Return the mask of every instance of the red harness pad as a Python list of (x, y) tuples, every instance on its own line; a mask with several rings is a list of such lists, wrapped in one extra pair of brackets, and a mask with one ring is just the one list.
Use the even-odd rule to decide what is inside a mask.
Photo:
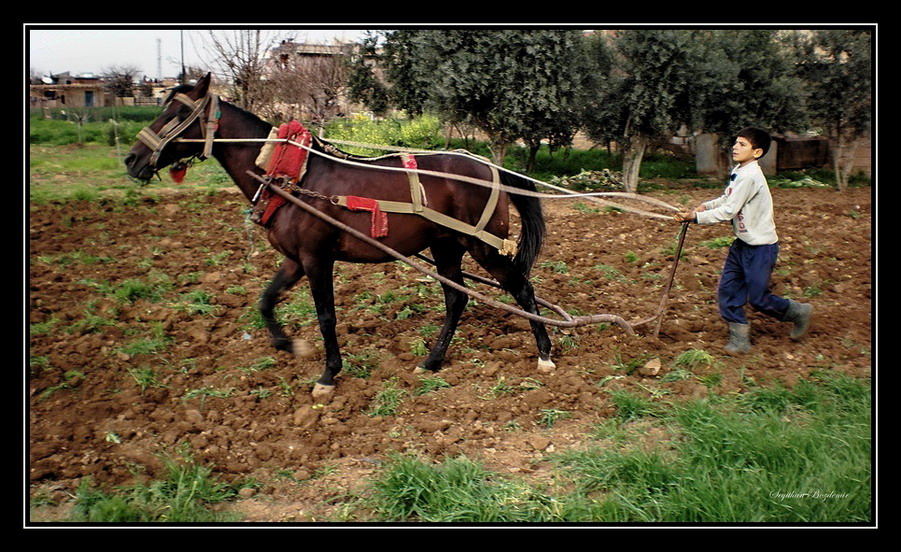
[[(272, 156), (267, 168), (267, 175), (276, 178), (283, 178), (290, 182), (298, 182), (305, 171), (308, 154), (308, 150), (295, 144), (295, 142), (307, 147), (312, 143), (312, 136), (300, 122), (292, 121), (279, 126), (278, 139), (289, 141), (279, 142), (274, 147)], [(287, 200), (264, 189), (262, 197), (268, 202), (260, 220), (261, 225), (267, 225), (272, 216)]]
[(388, 236), (388, 221), (387, 214), (380, 210), (377, 200), (355, 196), (347, 196), (347, 208), (354, 211), (372, 211), (370, 236), (376, 238)]
[[(308, 150), (289, 142), (277, 142), (267, 172), (269, 176), (286, 178), (291, 181), (297, 181), (302, 175), (308, 155)], [(291, 121), (280, 126), (278, 136), (279, 140), (287, 140), (298, 143), (307, 147), (311, 144), (312, 137), (305, 127), (299, 121)]]

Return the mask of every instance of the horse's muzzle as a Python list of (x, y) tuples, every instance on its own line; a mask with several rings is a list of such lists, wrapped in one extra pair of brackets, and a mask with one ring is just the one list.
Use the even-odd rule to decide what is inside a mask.
[(138, 161), (138, 156), (133, 152), (129, 152), (123, 163), (126, 165), (128, 174), (131, 178), (145, 182), (149, 181), (154, 175), (157, 172), (149, 166), (146, 162), (142, 163)]

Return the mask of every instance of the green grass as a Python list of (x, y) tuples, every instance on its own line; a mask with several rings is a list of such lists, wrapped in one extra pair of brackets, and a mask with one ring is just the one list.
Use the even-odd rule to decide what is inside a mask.
[[(552, 522), (793, 523), (866, 523), (870, 521), (870, 384), (834, 373), (823, 373), (808, 381), (801, 381), (792, 389), (762, 387), (744, 395), (663, 406), (620, 394), (615, 401), (618, 416), (594, 444), (550, 457), (559, 470), (559, 487), (534, 485), (486, 471), (478, 462), (463, 457), (449, 458), (440, 463), (408, 456), (395, 458), (376, 478), (365, 504), (379, 521), (471, 522)], [(643, 447), (625, 446), (648, 435), (648, 427), (657, 427), (663, 436)]]
[(448, 458), (438, 465), (409, 456), (398, 456), (384, 469), (373, 484), (375, 494), (369, 505), (379, 520), (396, 522), (409, 521), (444, 523), (477, 523), (524, 522), (556, 520), (554, 500), (538, 492), (528, 485), (512, 479), (503, 478), (486, 470), (478, 463), (464, 457)]
[[(116, 200), (131, 202), (150, 196), (157, 189), (176, 186), (164, 170), (159, 178), (145, 184), (132, 181), (127, 174), (123, 159), (131, 144), (118, 148), (98, 143), (88, 143), (81, 146), (69, 145), (35, 144), (29, 145), (29, 198), (31, 203), (38, 205), (50, 202)], [(235, 186), (220, 165), (215, 160), (194, 164), (189, 170), (182, 186), (194, 185), (212, 193), (223, 188), (230, 188)]]
[(393, 380), (389, 380), (383, 383), (383, 388), (373, 399), (367, 414), (372, 417), (389, 416), (395, 416), (397, 412), (404, 400), (408, 395), (407, 391), (397, 387), (397, 382)]
[[(491, 523), (554, 523), (805, 524), (811, 523), (864, 524), (871, 523), (871, 391), (869, 382), (825, 371), (788, 387), (757, 388), (745, 394), (637, 409), (620, 399), (615, 402), (617, 410), (630, 408), (632, 413), (607, 420), (597, 432), (586, 436), (586, 445), (552, 454), (545, 459), (554, 470), (553, 477), (535, 483), (522, 476), (504, 476), (487, 469), (477, 460), (461, 456), (432, 460), (412, 453), (392, 455), (360, 492), (348, 495), (340, 515), (362, 522)], [(217, 481), (210, 468), (197, 465), (183, 454), (179, 460), (164, 458), (166, 470), (162, 480), (110, 490), (95, 488), (86, 479), (77, 490), (69, 523), (187, 523), (232, 521), (213, 511), (212, 505), (237, 498), (237, 487)]]
[(113, 492), (92, 487), (89, 480), (83, 480), (76, 493), (71, 523), (194, 523), (235, 521), (233, 517), (214, 512), (211, 506), (234, 498), (237, 494), (234, 488), (214, 478), (209, 468), (198, 465), (188, 459), (165, 459), (166, 477), (148, 484), (125, 487)]

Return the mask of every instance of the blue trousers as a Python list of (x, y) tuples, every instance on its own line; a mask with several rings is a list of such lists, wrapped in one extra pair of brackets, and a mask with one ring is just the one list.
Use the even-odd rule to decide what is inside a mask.
[(730, 247), (725, 263), (718, 288), (718, 299), (720, 314), (727, 322), (747, 324), (744, 308), (748, 304), (757, 311), (781, 320), (787, 311), (789, 304), (787, 299), (774, 295), (770, 291), (770, 278), (778, 256), (779, 244), (753, 246), (737, 238)]

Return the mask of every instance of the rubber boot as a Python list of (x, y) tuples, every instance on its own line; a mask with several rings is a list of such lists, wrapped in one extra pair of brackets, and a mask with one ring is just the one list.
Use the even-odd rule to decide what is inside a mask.
[(726, 352), (733, 354), (740, 353), (746, 353), (751, 350), (750, 337), (750, 324), (733, 323), (729, 323), (729, 341), (725, 347)]
[(790, 338), (794, 340), (800, 339), (807, 331), (812, 314), (812, 305), (805, 303), (799, 303), (789, 299), (789, 306), (781, 321), (791, 322), (795, 324), (790, 334)]

